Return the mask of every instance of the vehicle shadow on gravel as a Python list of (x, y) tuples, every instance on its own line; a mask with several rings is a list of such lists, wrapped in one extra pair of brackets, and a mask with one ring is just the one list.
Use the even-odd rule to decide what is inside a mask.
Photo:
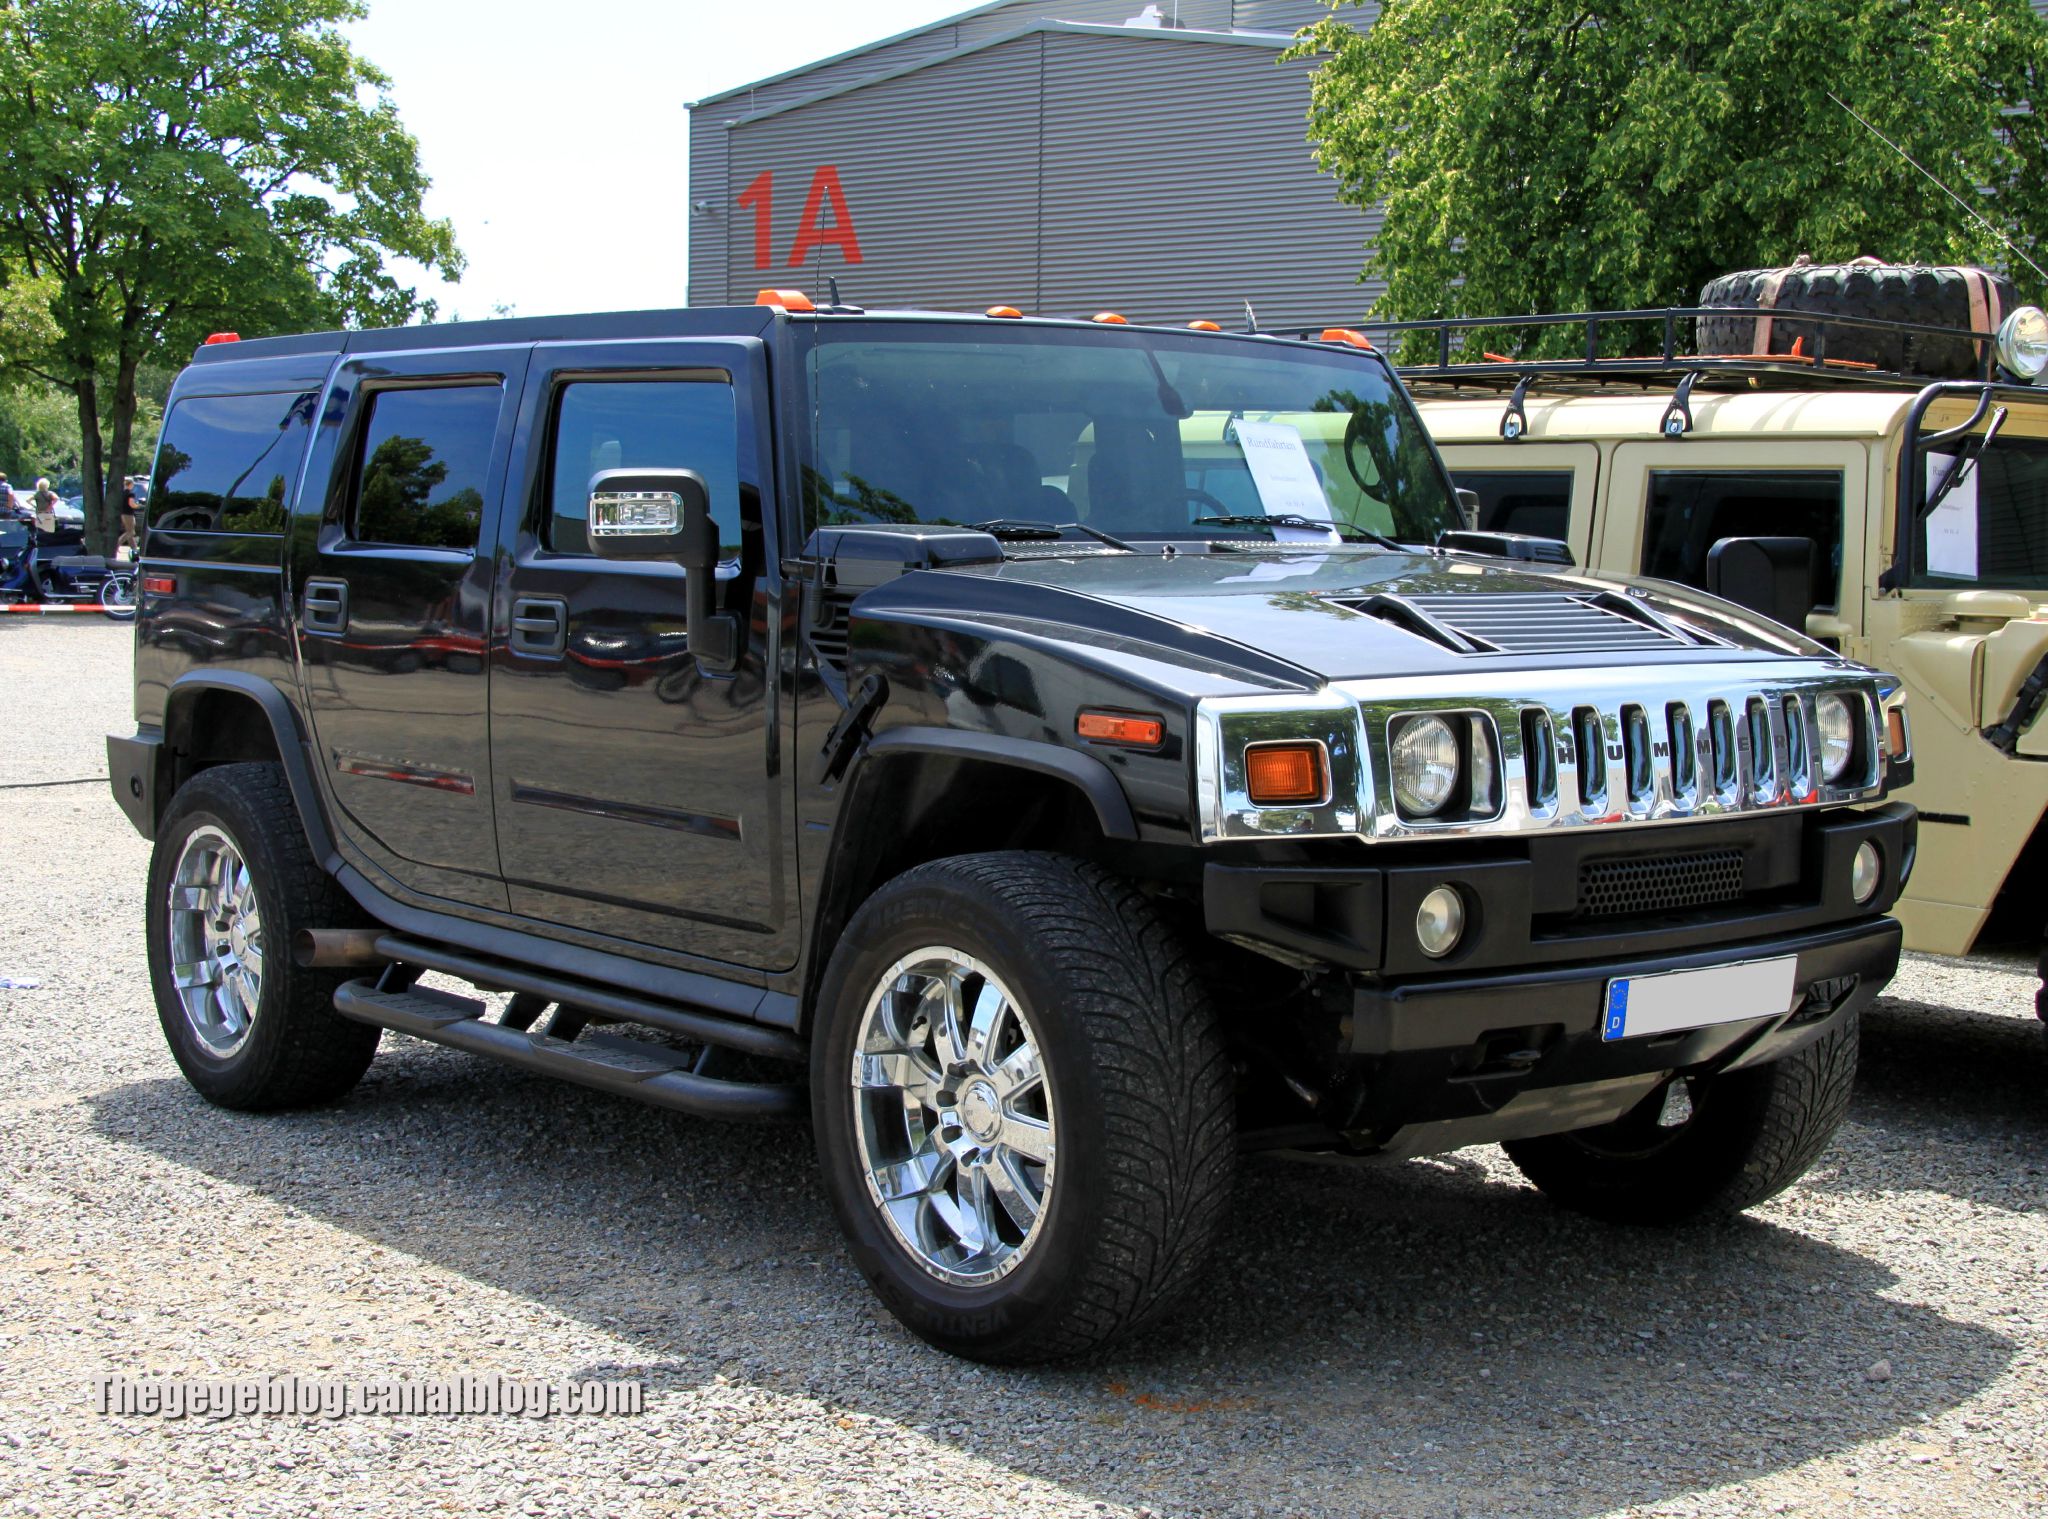
[[(754, 1128), (690, 1121), (395, 1040), (354, 1095), (328, 1110), (255, 1119), (210, 1109), (177, 1080), (136, 1081), (90, 1098), (95, 1131), (392, 1249), (604, 1329), (632, 1347), (617, 1363), (578, 1374), (640, 1377), (654, 1396), (726, 1379), (798, 1401), (806, 1417), (883, 1420), (1083, 1498), (1176, 1513), (1583, 1515), (1660, 1500), (1791, 1466), (1912, 1425), (1979, 1392), (2014, 1353), (2005, 1338), (1884, 1295), (1895, 1278), (1871, 1260), (1759, 1219), (1669, 1233), (1614, 1230), (1560, 1212), (1481, 1155), (1363, 1169), (1249, 1159), (1226, 1237), (1195, 1304), (1145, 1339), (1096, 1361), (1047, 1370), (989, 1371), (939, 1357), (893, 1325), (845, 1260), (802, 1127)], [(900, 1448), (868, 1477), (851, 1451), (845, 1481), (902, 1479)], [(917, 1504), (912, 1486), (874, 1505)], [(1865, 1378), (1880, 1359), (1895, 1369), (1888, 1381)]]

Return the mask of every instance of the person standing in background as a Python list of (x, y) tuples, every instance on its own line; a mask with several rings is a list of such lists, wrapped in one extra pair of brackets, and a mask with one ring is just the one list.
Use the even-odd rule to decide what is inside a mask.
[(53, 535), (56, 530), (56, 509), (59, 499), (46, 478), (38, 478), (31, 501), (38, 533), (44, 535)]
[(120, 531), (116, 546), (116, 558), (120, 557), (123, 549), (128, 551), (127, 556), (131, 561), (140, 554), (137, 533), (138, 507), (135, 490), (135, 477), (125, 478), (120, 506)]
[(0, 521), (9, 520), (16, 515), (16, 505), (13, 491), (4, 472), (0, 472)]

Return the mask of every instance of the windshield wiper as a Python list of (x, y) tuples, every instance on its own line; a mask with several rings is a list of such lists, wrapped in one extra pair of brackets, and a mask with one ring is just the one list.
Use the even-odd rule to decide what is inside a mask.
[(1000, 540), (1020, 541), (1025, 540), (1051, 541), (1059, 539), (1065, 531), (1078, 531), (1114, 548), (1126, 552), (1137, 552), (1132, 545), (1101, 530), (1080, 522), (1054, 524), (1025, 519), (997, 518), (968, 525), (969, 529), (986, 532)]
[(1343, 542), (1369, 542), (1379, 546), (1403, 552), (1408, 552), (1405, 546), (1377, 532), (1356, 528), (1344, 529), (1333, 522), (1307, 518), (1298, 514), (1283, 513), (1279, 514), (1233, 514), (1198, 517), (1192, 520), (1194, 525), (1239, 526), (1275, 526), (1300, 529), (1326, 529), (1335, 533)]

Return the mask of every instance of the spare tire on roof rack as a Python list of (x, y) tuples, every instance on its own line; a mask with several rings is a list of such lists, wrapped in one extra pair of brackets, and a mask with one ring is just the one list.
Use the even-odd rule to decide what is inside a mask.
[(1701, 355), (1797, 356), (1937, 379), (1985, 378), (1990, 344), (1921, 333), (1802, 321), (1795, 313), (1853, 317), (1993, 333), (2017, 304), (2014, 287), (2004, 276), (1978, 268), (1887, 264), (1869, 256), (1841, 264), (1816, 264), (1803, 255), (1789, 267), (1743, 271), (1718, 277), (1701, 289), (1699, 306), (1737, 308), (1745, 314), (1697, 318), (1697, 345)]

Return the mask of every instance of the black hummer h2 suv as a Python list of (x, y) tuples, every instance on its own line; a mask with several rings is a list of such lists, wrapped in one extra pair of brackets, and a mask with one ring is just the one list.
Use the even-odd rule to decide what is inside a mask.
[[(1245, 1147), (1403, 1157), (1498, 1141), (1544, 1193), (1601, 1217), (1662, 1222), (1757, 1203), (1797, 1178), (1844, 1114), (1862, 1009), (1895, 970), (1900, 933), (1886, 914), (1913, 862), (1914, 816), (1884, 797), (1909, 765), (1893, 681), (1698, 592), (1576, 573), (1545, 543), (1476, 536), (1396, 376), (1351, 334), (1317, 340), (1084, 321), (815, 309), (793, 292), (750, 308), (506, 321), (210, 344), (176, 381), (155, 466), (135, 654), (137, 732), (109, 739), (115, 797), (153, 846), (146, 931), (155, 998), (172, 1052), (205, 1098), (245, 1110), (333, 1100), (359, 1079), (387, 1028), (700, 1116), (808, 1116), (850, 1252), (895, 1315), (937, 1346), (996, 1362), (1077, 1353), (1151, 1321), (1198, 1275)], [(488, 1002), (417, 984), (430, 971), (504, 996)]]

